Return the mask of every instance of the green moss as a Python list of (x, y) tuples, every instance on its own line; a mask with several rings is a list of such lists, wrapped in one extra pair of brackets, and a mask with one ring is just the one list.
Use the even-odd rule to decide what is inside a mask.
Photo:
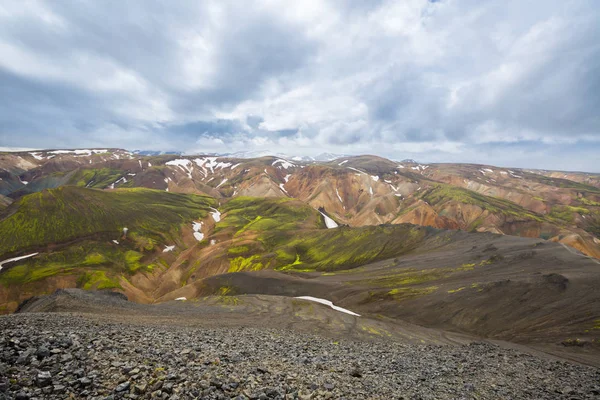
[(0, 222), (0, 230), (2, 237), (0, 244), (0, 257), (7, 254), (34, 249), (44, 245), (66, 242), (76, 239), (93, 237), (97, 239), (110, 240), (119, 238), (122, 234), (124, 226), (129, 229), (128, 236), (139, 242), (141, 250), (152, 250), (157, 241), (167, 241), (179, 236), (178, 232), (182, 224), (208, 215), (209, 207), (217, 205), (214, 199), (202, 196), (178, 194), (148, 189), (123, 189), (111, 191), (104, 191), (66, 186), (24, 196), (6, 209)]
[(465, 289), (465, 287), (458, 287), (460, 288), (449, 290), (448, 289), (448, 293), (451, 294), (459, 292)]
[(118, 288), (122, 289), (121, 285), (118, 283), (118, 279), (111, 279), (106, 275), (106, 271), (100, 270), (97, 271), (87, 272), (80, 278), (78, 283), (84, 290), (88, 290), (97, 289), (97, 290)]
[(135, 251), (130, 250), (125, 252), (125, 261), (127, 268), (130, 273), (134, 273), (138, 270), (140, 269), (141, 265), (139, 261), (143, 256), (144, 255), (140, 253)]
[(573, 223), (575, 218), (575, 214), (587, 215), (591, 212), (587, 209), (582, 207), (576, 207), (564, 205), (558, 205), (552, 207), (548, 217), (552, 219), (556, 222), (561, 223)]
[(248, 246), (233, 246), (235, 247), (230, 247), (228, 250), (228, 255), (238, 255), (246, 253), (248, 253), (250, 250)]
[(228, 286), (221, 286), (218, 290), (218, 295), (223, 296), (225, 296), (233, 292), (233, 288)]
[[(423, 191), (420, 198), (432, 205), (440, 205), (452, 201), (475, 205), (494, 214), (498, 214), (518, 220), (531, 220), (539, 222), (545, 221), (543, 216), (532, 212), (510, 201), (495, 197), (483, 195), (479, 193), (466, 189), (445, 184), (436, 183), (431, 187)], [(469, 227), (470, 230), (474, 230), (480, 222), (475, 221), (477, 223)]]
[(261, 261), (261, 255), (253, 255), (253, 256), (246, 258), (240, 256), (230, 260), (230, 266), (228, 272), (233, 273), (231, 272), (252, 271), (256, 271), (264, 269), (264, 265)]
[(104, 263), (107, 261), (105, 257), (101, 254), (97, 253), (91, 253), (85, 257), (85, 260), (83, 261), (83, 265), (99, 265)]
[(582, 204), (590, 206), (600, 207), (600, 202), (598, 202), (582, 197), (583, 198), (578, 198), (578, 199)]
[[(397, 301), (407, 300), (412, 298), (419, 297), (430, 294), (438, 290), (438, 286), (431, 286), (427, 287), (420, 287), (416, 288), (410, 287), (399, 288), (393, 289), (384, 294), (384, 297), (390, 297)], [(371, 297), (375, 300), (378, 298), (381, 298), (382, 293), (374, 293)]]

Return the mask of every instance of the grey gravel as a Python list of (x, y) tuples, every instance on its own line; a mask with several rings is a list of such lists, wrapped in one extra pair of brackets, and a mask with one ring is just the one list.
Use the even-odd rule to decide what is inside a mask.
[(214, 329), (121, 323), (101, 323), (80, 315), (58, 314), (19, 314), (0, 317), (0, 399), (341, 399), (585, 399), (600, 398), (600, 370), (567, 362), (543, 359), (511, 349), (505, 349), (483, 342), (460, 346), (410, 345), (391, 342), (368, 342), (340, 341), (283, 330), (264, 330), (252, 328)]

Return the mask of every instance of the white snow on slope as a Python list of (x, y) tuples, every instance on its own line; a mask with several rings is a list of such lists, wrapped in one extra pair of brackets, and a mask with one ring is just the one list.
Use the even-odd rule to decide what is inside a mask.
[(279, 163), (281, 163), (281, 167), (287, 169), (291, 167), (295, 167), (295, 164), (293, 164), (285, 160), (281, 159), (278, 159), (272, 163), (272, 166), (274, 166)]
[(173, 300), (177, 301), (185, 301), (188, 299), (185, 297), (179, 297)]
[(284, 178), (285, 183), (286, 183), (288, 182), (290, 177), (292, 176), (291, 174), (287, 174)]
[(337, 228), (338, 226), (338, 224), (332, 219), (322, 212), (319, 211), (322, 215), (324, 218), (326, 226), (329, 229)]
[(216, 186), (216, 188), (219, 188), (220, 187), (228, 181), (228, 179), (226, 178), (224, 178), (219, 185)]
[(219, 222), (221, 218), (221, 213), (216, 209), (211, 207), (212, 210), (214, 211), (211, 215), (215, 222)]
[(351, 311), (338, 306), (336, 306), (330, 301), (325, 299), (317, 298), (310, 296), (299, 296), (294, 298), (301, 299), (316, 302), (326, 305), (335, 310), (338, 311), (355, 316), (360, 316), (360, 314), (355, 313)]
[(284, 184), (282, 183), (280, 184), (279, 185), (280, 189), (287, 195), (289, 195), (285, 188), (284, 189)]
[(379, 180), (379, 176), (372, 176), (370, 177), (374, 180), (373, 181), (377, 182)]
[(170, 252), (174, 250), (175, 246), (176, 245), (172, 245), (170, 246), (166, 246), (164, 250), (163, 249), (163, 253), (168, 252)]
[(106, 149), (93, 150), (83, 149), (79, 149), (77, 150), (57, 150), (48, 152), (48, 153), (53, 154), (74, 154), (78, 155), (91, 156), (92, 154), (105, 153), (109, 151)]
[(38, 153), (34, 152), (29, 153), (36, 159), (38, 160), (42, 160), (44, 159), (40, 154), (42, 153), (36, 152)]
[(0, 270), (2, 270), (2, 267), (3, 265), (8, 263), (17, 261), (35, 256), (39, 254), (38, 252), (27, 255), (13, 258), (11, 258), (0, 262)]
[(188, 165), (191, 163), (190, 160), (184, 159), (174, 159), (176, 160), (172, 160), (165, 163), (166, 165), (175, 166), (179, 166), (183, 168), (188, 169)]
[(204, 235), (201, 231), (202, 226), (202, 222), (193, 222), (193, 228), (194, 232), (193, 234), (197, 241), (199, 241), (203, 240), (204, 236)]
[(351, 167), (347, 167), (347, 168), (355, 171), (360, 173), (361, 174), (366, 174), (366, 173), (355, 168)]
[(341, 166), (350, 160), (345, 160), (341, 162), (337, 165)]
[(339, 200), (343, 205), (343, 200), (339, 193), (337, 186), (336, 188), (336, 193)]
[[(177, 166), (179, 167), (187, 173), (189, 179), (193, 179), (192, 178), (191, 172), (193, 171), (193, 167), (191, 161), (186, 159), (178, 159), (170, 161), (169, 161), (164, 164), (166, 165), (173, 166)], [(150, 162), (149, 165), (150, 167)]]

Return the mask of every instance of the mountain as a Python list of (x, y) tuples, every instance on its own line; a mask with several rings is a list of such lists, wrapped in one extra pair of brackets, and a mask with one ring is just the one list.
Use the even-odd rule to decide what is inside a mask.
[[(138, 303), (155, 304), (183, 298), (227, 297), (266, 295), (274, 297), (309, 296), (324, 298), (364, 316), (380, 316), (391, 324), (408, 323), (423, 327), (525, 344), (556, 354), (578, 352), (562, 343), (576, 337), (587, 347), (577, 357), (583, 362), (595, 362), (600, 300), (597, 293), (600, 250), (600, 185), (595, 174), (499, 168), (492, 166), (464, 164), (423, 164), (412, 161), (398, 162), (370, 155), (306, 162), (271, 156), (247, 159), (209, 155), (143, 155), (119, 149), (74, 149), (0, 153), (0, 312), (12, 312), (26, 299), (65, 288), (116, 290)], [(381, 325), (375, 331), (394, 329)]]

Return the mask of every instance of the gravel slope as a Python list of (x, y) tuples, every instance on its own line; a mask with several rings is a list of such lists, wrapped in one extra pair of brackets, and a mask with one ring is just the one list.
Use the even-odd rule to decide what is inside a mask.
[(112, 399), (128, 398), (135, 399), (230, 399), (392, 399), (583, 399), (600, 397), (600, 370), (560, 361), (545, 360), (510, 349), (503, 349), (487, 343), (476, 343), (460, 346), (441, 346), (375, 342), (340, 341), (283, 330), (251, 328), (217, 329), (166, 326), (158, 324), (129, 324), (125, 317), (123, 322), (100, 323), (90, 315), (60, 313), (30, 313), (0, 317), (0, 399), (63, 399), (67, 398)]

